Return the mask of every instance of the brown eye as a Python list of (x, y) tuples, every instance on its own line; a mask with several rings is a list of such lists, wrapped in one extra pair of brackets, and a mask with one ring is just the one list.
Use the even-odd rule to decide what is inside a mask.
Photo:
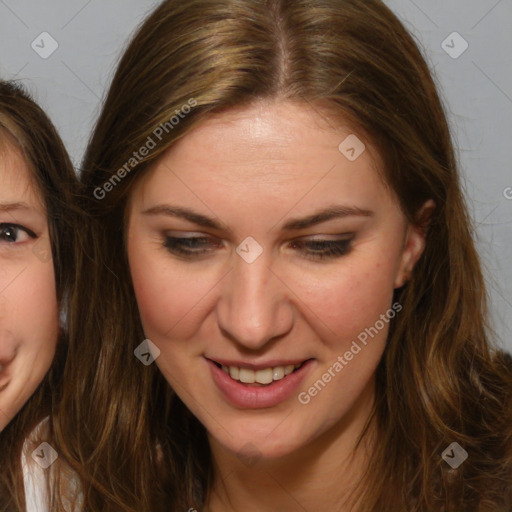
[(20, 225), (14, 224), (4, 224), (0, 224), (0, 242), (13, 243), (19, 242), (23, 242), (31, 238), (36, 238), (36, 235), (30, 230)]

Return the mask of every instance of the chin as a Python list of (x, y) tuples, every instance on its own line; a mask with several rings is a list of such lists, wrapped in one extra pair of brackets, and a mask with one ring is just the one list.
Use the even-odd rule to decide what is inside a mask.
[[(208, 434), (211, 443), (220, 445), (226, 450), (234, 454), (243, 461), (250, 465), (261, 459), (272, 460), (276, 460), (290, 455), (308, 443), (308, 439), (302, 434), (290, 431), (290, 425), (286, 425), (286, 420), (280, 425), (284, 428), (280, 428), (275, 423), (256, 426), (251, 427), (245, 421), (243, 425), (232, 426), (227, 426), (219, 433), (217, 430), (214, 437), (210, 431)], [(230, 436), (226, 431), (236, 433)]]

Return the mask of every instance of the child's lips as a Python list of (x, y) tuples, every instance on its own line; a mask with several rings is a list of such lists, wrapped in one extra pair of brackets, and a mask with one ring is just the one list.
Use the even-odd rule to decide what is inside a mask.
[(10, 382), (10, 380), (8, 376), (6, 375), (2, 375), (2, 373), (0, 373), (0, 392), (4, 391), (8, 386)]
[(19, 348), (11, 337), (8, 332), (6, 337), (3, 336), (3, 332), (0, 338), (0, 372), (12, 362), (16, 356)]
[(14, 357), (13, 357), (9, 360), (4, 359), (0, 360), (0, 376), (5, 372), (12, 361), (13, 361)]
[(14, 359), (14, 357), (12, 357), (9, 361), (5, 360), (0, 361), (0, 392), (4, 390), (8, 385), (10, 381), (9, 368), (11, 364)]

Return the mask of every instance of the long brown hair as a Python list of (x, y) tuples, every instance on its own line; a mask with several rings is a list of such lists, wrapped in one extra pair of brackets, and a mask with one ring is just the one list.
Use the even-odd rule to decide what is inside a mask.
[[(35, 184), (41, 195), (46, 209), (56, 284), (57, 300), (64, 315), (66, 300), (75, 271), (75, 257), (78, 210), (74, 206), (78, 181), (71, 162), (61, 139), (51, 121), (19, 83), (0, 81), (0, 138), (6, 138), (2, 143), (15, 145), (20, 151), (27, 163)], [(0, 511), (20, 511), (25, 509), (21, 461), (23, 443), (34, 429), (45, 417), (50, 415), (49, 431), (53, 430), (51, 414), (60, 393), (61, 379), (66, 352), (66, 331), (62, 325), (54, 361), (48, 373), (34, 394), (22, 409), (0, 434)]]
[[(203, 428), (169, 388), (154, 366), (144, 367), (132, 354), (144, 338), (126, 259), (123, 228), (126, 202), (135, 181), (169, 147), (204, 120), (208, 115), (266, 97), (323, 107), (333, 118), (340, 117), (377, 146), (384, 163), (383, 173), (407, 218), (414, 223), (420, 206), (430, 198), (436, 203), (424, 252), (407, 285), (397, 290), (394, 298), (403, 305), (403, 313), (392, 322), (386, 351), (377, 372), (375, 417), (381, 434), (364, 480), (361, 511), (505, 511), (512, 482), (511, 445), (510, 360), (489, 344), (485, 287), (444, 110), (427, 64), (415, 42), (395, 15), (380, 0), (167, 0), (143, 23), (120, 61), (82, 165), (82, 205), (91, 214), (89, 255), (80, 275), (80, 290), (88, 304), (75, 303), (72, 315), (73, 342), (82, 354), (68, 368), (79, 386), (63, 400), (70, 416), (62, 416), (61, 441), (71, 464), (82, 477), (85, 510), (138, 511), (201, 509), (206, 497), (211, 462)], [(470, 454), (468, 460), (455, 471), (441, 459), (442, 451), (456, 441)]]

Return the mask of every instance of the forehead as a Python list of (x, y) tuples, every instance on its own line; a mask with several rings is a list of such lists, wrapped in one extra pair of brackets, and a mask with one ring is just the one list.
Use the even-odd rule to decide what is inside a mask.
[[(382, 178), (382, 164), (379, 154), (366, 136), (355, 132), (343, 118), (331, 116), (326, 109), (304, 103), (263, 101), (250, 105), (215, 113), (173, 144), (145, 174), (132, 191), (133, 195), (167, 195), (184, 187), (200, 195), (228, 195), (231, 200), (243, 193), (247, 201), (265, 195), (286, 200), (303, 195), (308, 187), (313, 193), (342, 192), (345, 197), (362, 192), (380, 194), (388, 187)], [(356, 159), (350, 160), (344, 151), (347, 144), (357, 150), (364, 149)]]
[[(248, 105), (214, 113), (188, 134), (177, 142), (169, 151), (175, 154), (185, 151), (196, 158), (202, 157), (208, 153), (222, 153), (224, 163), (234, 162), (238, 167), (242, 162), (236, 157), (240, 154), (261, 164), (284, 161), (299, 161), (305, 157), (317, 156), (321, 151), (334, 151), (337, 156), (339, 143), (349, 134), (355, 135), (347, 119), (333, 115), (334, 110), (310, 103), (273, 100), (261, 100)], [(378, 154), (373, 147), (368, 147), (367, 157), (378, 160)], [(229, 148), (230, 151), (222, 152), (223, 148)], [(364, 138), (361, 133), (358, 138)], [(189, 151), (193, 147), (195, 152)]]
[(21, 149), (11, 134), (0, 128), (0, 203), (23, 202), (34, 208), (43, 209), (43, 199), (35, 180), (34, 176), (34, 172), (29, 165)]

